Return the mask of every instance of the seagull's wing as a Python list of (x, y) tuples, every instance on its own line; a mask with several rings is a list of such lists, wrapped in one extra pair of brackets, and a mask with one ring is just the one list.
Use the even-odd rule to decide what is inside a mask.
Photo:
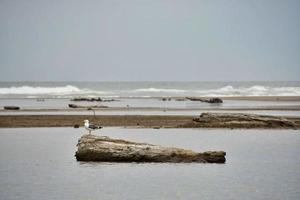
[(103, 127), (95, 125), (94, 124), (90, 124), (89, 127), (91, 129), (99, 129)]

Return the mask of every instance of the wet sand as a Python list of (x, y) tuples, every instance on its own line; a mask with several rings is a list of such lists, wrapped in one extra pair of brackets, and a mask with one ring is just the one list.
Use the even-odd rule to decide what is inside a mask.
[[(2, 115), (0, 118), (0, 128), (4, 128), (11, 127), (9, 128), (24, 127), (72, 127), (75, 125), (83, 126), (83, 119), (89, 119), (93, 123), (98, 124), (105, 127), (127, 127), (160, 128), (176, 128), (180, 127), (189, 128), (225, 128), (218, 125), (209, 124), (202, 127), (197, 124), (196, 125), (192, 123), (195, 116), (189, 116), (185, 115), (181, 116), (167, 115), (98, 115), (94, 116), (88, 115)], [(300, 127), (300, 117), (285, 117), (288, 119), (293, 120), (296, 126)], [(238, 128), (261, 128), (253, 124), (245, 124), (244, 126)], [(227, 128), (237, 128), (237, 126), (227, 126)], [(269, 128), (282, 128), (280, 127), (274, 127), (270, 126)]]
[(106, 126), (112, 127), (116, 126), (125, 127), (129, 126), (130, 127), (175, 127), (181, 124), (184, 124), (192, 121), (193, 116), (162, 116), (132, 115), (128, 116), (124, 115), (103, 115), (99, 116), (83, 115), (29, 115), (7, 115), (5, 116), (0, 116), (0, 128), (9, 127), (71, 127), (77, 124), (81, 126), (83, 125), (83, 120), (88, 119), (92, 122), (96, 124), (100, 124), (102, 126)]

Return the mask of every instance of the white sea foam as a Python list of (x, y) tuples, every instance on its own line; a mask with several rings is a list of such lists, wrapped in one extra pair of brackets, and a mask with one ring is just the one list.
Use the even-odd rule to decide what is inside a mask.
[(300, 96), (300, 87), (270, 87), (257, 85), (249, 87), (234, 87), (230, 85), (217, 89), (204, 90), (200, 90), (196, 92), (198, 95), (205, 96)]
[(23, 85), (25, 86), (13, 87), (4, 87), (0, 88), (0, 97), (17, 97), (28, 98), (45, 96), (49, 97), (58, 98), (66, 98), (74, 96), (84, 96), (91, 97), (98, 96), (117, 97), (121, 96), (130, 97), (141, 97), (145, 96), (149, 97), (158, 96), (209, 96), (276, 96), (300, 96), (300, 87), (274, 87), (258, 85), (254, 85), (250, 87), (236, 87), (229, 85), (220, 88), (212, 89), (201, 89), (197, 90), (193, 89), (171, 88), (154, 88), (156, 87), (134, 89), (130, 88), (126, 89), (113, 88), (107, 89), (103, 88), (100, 90), (91, 89), (87, 88), (79, 88), (75, 86), (71, 85), (51, 87), (42, 87), (40, 86), (36, 87)]
[(215, 89), (191, 90), (174, 89), (156, 88), (144, 88), (138, 89), (131, 91), (134, 93), (157, 93), (164, 94), (164, 93), (177, 95), (189, 95), (212, 96), (300, 96), (300, 87), (270, 87), (258, 85), (256, 85), (249, 87), (234, 87), (230, 85), (228, 85), (223, 87)]
[(95, 94), (104, 94), (104, 92), (91, 90), (89, 89), (80, 89), (77, 87), (70, 85), (65, 85), (67, 86), (53, 87), (42, 87), (24, 86), (16, 87), (0, 88), (0, 95), (27, 95), (25, 96), (29, 98), (34, 96), (32, 95), (37, 95), (33, 97), (36, 97), (40, 95), (58, 96), (71, 95), (76, 95)]
[(4, 88), (0, 88), (0, 94), (32, 94), (30, 95), (39, 94), (68, 94), (73, 93), (80, 92), (80, 89), (74, 86), (68, 85), (67, 86), (59, 87), (36, 87), (26, 86), (14, 87)]

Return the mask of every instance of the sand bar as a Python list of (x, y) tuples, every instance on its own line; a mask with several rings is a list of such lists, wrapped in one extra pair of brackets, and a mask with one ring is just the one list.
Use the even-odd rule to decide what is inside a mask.
[[(191, 123), (196, 116), (190, 116), (182, 115), (184, 116), (152, 115), (98, 115), (94, 116), (88, 115), (2, 115), (0, 118), (0, 128), (4, 128), (11, 127), (15, 128), (18, 127), (73, 127), (74, 125), (78, 125), (83, 126), (83, 120), (88, 119), (92, 122), (100, 125), (104, 127), (127, 127), (160, 128), (175, 128), (179, 127), (190, 128), (206, 128), (204, 127), (195, 126)], [(286, 117), (286, 119), (290, 119), (294, 121), (297, 126), (300, 125), (300, 117)], [(252, 128), (248, 126), (250, 125), (245, 125), (245, 128)], [(209, 125), (208, 128), (213, 128), (215, 127)], [(217, 126), (214, 128), (220, 128), (220, 126)], [(232, 128), (231, 126), (226, 128)], [(256, 126), (251, 126), (254, 128)]]

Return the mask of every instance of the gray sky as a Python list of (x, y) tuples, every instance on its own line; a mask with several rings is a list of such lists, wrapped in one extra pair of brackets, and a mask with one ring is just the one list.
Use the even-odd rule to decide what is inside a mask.
[(296, 0), (185, 0), (108, 0), (104, 1), (96, 0), (72, 0), (68, 1), (58, 0), (0, 0), (0, 81), (18, 81), (22, 80), (35, 81), (150, 81), (203, 81), (228, 80), (232, 81), (249, 80), (300, 80), (300, 1)]

